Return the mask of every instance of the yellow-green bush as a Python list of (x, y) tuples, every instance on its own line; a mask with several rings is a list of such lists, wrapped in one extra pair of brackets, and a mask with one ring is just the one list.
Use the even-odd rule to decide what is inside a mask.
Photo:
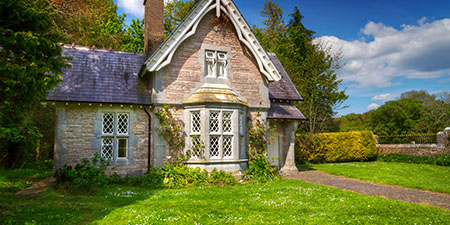
[(299, 162), (309, 161), (310, 162), (337, 162), (360, 161), (366, 161), (375, 158), (377, 155), (376, 143), (372, 132), (368, 131), (353, 131), (351, 132), (327, 133), (323, 133), (311, 135), (303, 135), (297, 136), (296, 149), (296, 160)]

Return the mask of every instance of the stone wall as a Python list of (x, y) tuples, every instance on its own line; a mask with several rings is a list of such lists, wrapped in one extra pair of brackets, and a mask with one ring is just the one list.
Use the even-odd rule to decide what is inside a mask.
[(66, 165), (73, 166), (82, 162), (83, 157), (91, 159), (95, 153), (100, 153), (101, 143), (101, 113), (105, 111), (110, 112), (128, 112), (130, 115), (130, 134), (128, 140), (128, 156), (126, 162), (112, 162), (115, 171), (111, 171), (111, 165), (107, 172), (111, 174), (114, 172), (122, 175), (129, 174), (143, 174), (147, 172), (148, 152), (148, 117), (143, 109), (138, 106), (106, 104), (102, 105), (98, 104), (78, 103), (57, 103), (56, 108), (57, 121), (56, 124), (56, 136), (54, 157), (55, 161), (55, 168), (60, 168)]
[[(437, 135), (437, 144), (377, 144), (378, 154), (384, 155), (391, 154), (402, 154), (416, 156), (432, 156), (442, 154), (450, 154), (450, 144), (449, 140), (450, 136), (450, 128), (446, 128), (444, 132), (439, 132)], [(377, 142), (379, 140), (376, 138)]]
[(214, 21), (215, 15), (215, 11), (210, 11), (200, 22), (194, 35), (188, 38), (179, 46), (174, 55), (171, 64), (167, 65), (161, 72), (157, 72), (154, 76), (153, 85), (154, 89), (152, 102), (158, 104), (170, 103), (175, 104), (179, 104), (205, 82), (204, 73), (204, 51), (211, 49), (224, 49), (228, 54), (226, 55), (230, 58), (227, 72), (228, 79), (223, 79), (222, 82), (228, 85), (236, 91), (243, 100), (247, 102), (250, 107), (261, 107), (258, 102), (262, 101), (262, 108), (270, 108), (268, 96), (268, 84), (263, 76), (260, 72), (255, 58), (245, 46), (240, 41), (234, 27), (231, 22), (224, 24), (218, 24)]

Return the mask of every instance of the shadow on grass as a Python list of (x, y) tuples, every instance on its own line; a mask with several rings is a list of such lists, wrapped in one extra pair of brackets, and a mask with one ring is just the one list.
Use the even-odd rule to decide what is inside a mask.
[(297, 169), (298, 167), (299, 172), (306, 171), (315, 170), (311, 164), (297, 164)]

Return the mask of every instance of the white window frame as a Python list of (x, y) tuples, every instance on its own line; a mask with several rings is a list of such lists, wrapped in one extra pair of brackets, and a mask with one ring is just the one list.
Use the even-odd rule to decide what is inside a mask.
[[(211, 161), (220, 161), (224, 160), (227, 161), (238, 160), (246, 149), (246, 146), (242, 147), (242, 142), (245, 138), (244, 126), (245, 120), (245, 112), (238, 108), (218, 108), (216, 107), (194, 108), (186, 110), (185, 119), (190, 120), (185, 123), (189, 126), (185, 129), (189, 135), (186, 141), (186, 154), (190, 151), (194, 145), (194, 137), (198, 136), (203, 145), (202, 160)], [(200, 132), (194, 132), (193, 128), (192, 113), (199, 113), (201, 127)], [(217, 116), (218, 124), (218, 129), (214, 131), (211, 128), (211, 114), (215, 112), (219, 115)], [(218, 154), (212, 155), (211, 139), (214, 135), (218, 140), (217, 144), (218, 146)], [(225, 120), (227, 113), (229, 113), (230, 129), (224, 129)], [(224, 145), (229, 136), (230, 151), (225, 151), (227, 146)], [(192, 155), (189, 160), (192, 161), (200, 160), (200, 158)]]
[[(211, 78), (228, 78), (228, 74), (227, 70), (229, 61), (227, 52), (223, 51), (213, 50), (205, 50), (204, 56), (205, 60), (205, 76)], [(209, 68), (212, 63), (212, 69)]]
[[(128, 150), (129, 152), (129, 144), (130, 122), (130, 113), (124, 112), (102, 112), (101, 139), (101, 145), (100, 154), (102, 158), (113, 161), (119, 159), (127, 159), (129, 155)], [(110, 158), (105, 158), (103, 151), (104, 149), (104, 139), (112, 139), (112, 154)], [(112, 132), (104, 133), (105, 121), (105, 114), (112, 114), (113, 116), (112, 126), (113, 126)], [(119, 129), (119, 117), (122, 115), (126, 115), (126, 133)], [(119, 157), (119, 140), (126, 140), (125, 149), (125, 157)]]

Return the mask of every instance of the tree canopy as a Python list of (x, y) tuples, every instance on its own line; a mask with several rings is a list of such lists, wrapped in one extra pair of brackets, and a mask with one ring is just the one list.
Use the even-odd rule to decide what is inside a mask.
[(304, 99), (298, 106), (299, 110), (304, 113), (308, 120), (300, 125), (300, 130), (312, 133), (337, 130), (333, 120), (336, 108), (348, 98), (343, 90), (339, 90), (339, 85), (342, 81), (337, 78), (336, 71), (341, 66), (339, 62), (340, 55), (332, 54), (330, 50), (320, 43), (316, 44), (313, 43), (313, 36), (314, 32), (305, 28), (302, 23), (303, 17), (296, 6), (291, 14), (288, 25), (284, 25), (282, 11), (278, 4), (269, 0), (265, 2), (265, 6), (261, 13), (265, 20), (263, 21), (264, 27), (260, 28), (254, 27), (254, 32), (266, 50), (274, 52), (278, 57), (286, 70), (297, 89)]
[(0, 149), (1, 153), (0, 162), (9, 167), (15, 166), (23, 155), (19, 152), (34, 140), (41, 135), (37, 128), (31, 125), (29, 118), (33, 108), (46, 97), (48, 91), (55, 87), (61, 74), (61, 70), (67, 59), (61, 56), (62, 48), (56, 44), (62, 40), (61, 35), (57, 32), (54, 21), (58, 17), (46, 0), (5, 0), (0, 2), (0, 73), (2, 77), (0, 81)]

